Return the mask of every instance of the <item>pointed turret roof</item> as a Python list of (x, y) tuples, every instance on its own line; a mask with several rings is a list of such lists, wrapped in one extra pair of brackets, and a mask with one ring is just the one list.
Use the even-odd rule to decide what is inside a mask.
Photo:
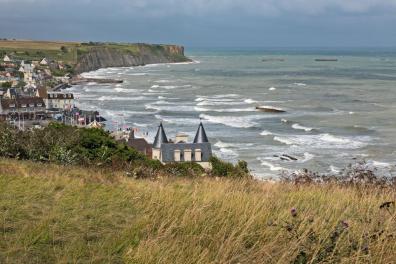
[(210, 141), (208, 139), (204, 128), (202, 123), (201, 121), (197, 131), (196, 135), (194, 139), (194, 143), (206, 143)]
[(156, 135), (155, 138), (153, 145), (153, 148), (157, 148), (157, 149), (161, 148), (161, 144), (164, 143), (168, 143), (168, 140), (163, 127), (162, 122), (161, 122)]

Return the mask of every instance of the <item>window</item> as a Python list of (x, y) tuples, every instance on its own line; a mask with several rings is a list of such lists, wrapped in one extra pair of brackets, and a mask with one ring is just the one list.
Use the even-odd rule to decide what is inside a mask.
[(9, 107), (11, 108), (15, 108), (15, 104), (10, 104)]
[(41, 103), (37, 103), (38, 108), (39, 107), (42, 107), (42, 104)]
[(21, 104), (22, 109), (23, 108), (26, 108), (28, 106), (25, 104)]
[(30, 103), (29, 106), (30, 107), (34, 107), (35, 106), (34, 103)]
[(202, 154), (201, 149), (196, 149), (195, 152), (195, 161), (202, 161)]
[(191, 149), (186, 149), (184, 152), (184, 161), (188, 161), (186, 162), (192, 161), (192, 153)]
[(181, 161), (181, 154), (180, 150), (175, 150), (174, 153), (174, 161), (177, 162)]

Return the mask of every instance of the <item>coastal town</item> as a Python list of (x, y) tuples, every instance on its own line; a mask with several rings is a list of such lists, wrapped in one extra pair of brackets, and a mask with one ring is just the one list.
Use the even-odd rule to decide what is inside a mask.
[[(75, 97), (73, 93), (66, 91), (73, 85), (91, 81), (104, 82), (123, 82), (118, 80), (92, 79), (85, 79), (79, 76), (75, 76), (66, 70), (71, 67), (60, 61), (43, 58), (39, 61), (28, 61), (16, 59), (6, 53), (0, 64), (0, 120), (9, 124), (21, 130), (34, 129), (39, 129), (46, 126), (52, 122), (56, 122), (72, 126), (104, 129), (106, 119), (102, 117), (98, 111), (87, 111), (76, 106)], [(118, 142), (123, 143), (139, 151), (151, 159), (159, 160), (163, 163), (184, 162), (196, 162), (204, 168), (210, 169), (209, 159), (212, 155), (211, 146), (202, 123), (199, 124), (194, 141), (188, 144), (188, 136), (182, 133), (177, 134), (173, 140), (168, 138), (161, 122), (152, 145), (143, 134), (138, 137), (136, 128), (123, 128), (110, 133)]]

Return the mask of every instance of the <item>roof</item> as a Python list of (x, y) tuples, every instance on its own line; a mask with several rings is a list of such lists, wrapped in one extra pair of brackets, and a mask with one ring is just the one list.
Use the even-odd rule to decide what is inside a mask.
[(201, 121), (197, 131), (196, 135), (194, 139), (194, 143), (205, 143), (210, 141), (208, 139), (204, 128), (202, 123)]
[[(1, 99), (1, 105), (2, 109), (12, 109), (30, 107), (45, 107), (45, 105), (43, 99), (38, 97), (20, 97), (22, 98), (12, 99)], [(11, 105), (15, 105), (15, 107), (10, 107)], [(25, 107), (22, 107), (22, 105), (25, 105)]]
[[(162, 144), (161, 148), (162, 156), (162, 161), (165, 162), (174, 162), (174, 151), (179, 149), (182, 153), (186, 150), (191, 150), (194, 154), (195, 150), (200, 149), (202, 154), (201, 161), (204, 162), (208, 162), (210, 158), (212, 155), (211, 144), (207, 142), (205, 143), (168, 143)], [(193, 156), (191, 161), (195, 161), (195, 156)], [(184, 161), (184, 157), (185, 156), (181, 157), (181, 161)]]
[(95, 120), (94, 121), (87, 125), (87, 127), (92, 128), (101, 128), (104, 126)]
[(160, 126), (158, 128), (157, 135), (156, 133), (155, 139), (153, 144), (153, 148), (157, 148), (157, 149), (161, 148), (161, 144), (166, 143), (168, 143), (168, 140), (163, 127), (162, 123), (160, 123)]
[(47, 93), (47, 98), (50, 99), (74, 99), (74, 97), (73, 93), (58, 93), (51, 92)]
[(140, 152), (146, 153), (152, 148), (151, 144), (150, 144), (143, 138), (130, 138), (127, 143), (128, 145), (129, 146), (135, 149)]
[(47, 93), (47, 89), (44, 87), (39, 87), (37, 90), (37, 96), (44, 99), (45, 97), (46, 99), (48, 95)]

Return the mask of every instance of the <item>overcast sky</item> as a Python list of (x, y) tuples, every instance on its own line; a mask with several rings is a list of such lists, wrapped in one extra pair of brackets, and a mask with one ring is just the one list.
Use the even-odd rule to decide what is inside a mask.
[(182, 44), (188, 47), (362, 47), (379, 46), (396, 47), (396, 0), (0, 0), (0, 37), (5, 38), (59, 40), (144, 42), (159, 43), (173, 43)]

